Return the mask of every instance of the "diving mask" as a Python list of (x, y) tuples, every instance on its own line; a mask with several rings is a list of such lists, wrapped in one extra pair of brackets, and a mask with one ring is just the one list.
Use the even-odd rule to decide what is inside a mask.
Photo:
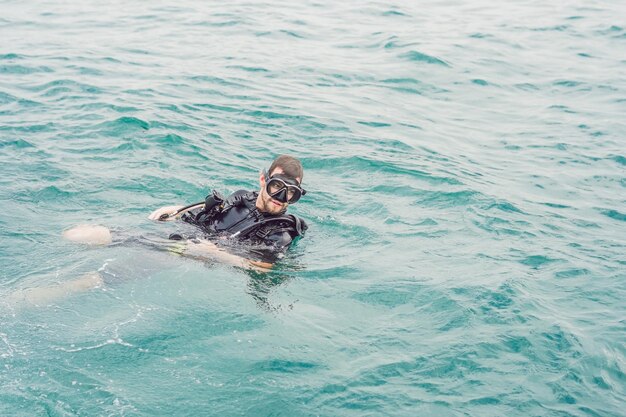
[(269, 178), (267, 171), (264, 171), (264, 176), (266, 180), (265, 188), (269, 196), (278, 201), (284, 203), (295, 204), (302, 196), (306, 194), (306, 190), (302, 189), (297, 181), (282, 174), (276, 174)]

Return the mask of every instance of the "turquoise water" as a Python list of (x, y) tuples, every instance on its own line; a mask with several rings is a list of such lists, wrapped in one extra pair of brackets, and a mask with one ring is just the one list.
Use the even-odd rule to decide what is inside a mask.
[[(626, 151), (626, 8), (622, 2), (459, 1), (412, 4), (405, 2), (125, 2), (1, 1), (0, 11), (0, 415), (5, 416), (507, 416), (623, 416), (626, 405)], [(201, 201), (212, 187), (226, 192), (258, 186), (258, 174), (278, 153), (294, 153), (304, 162), (307, 197), (291, 209), (310, 222), (309, 233), (272, 274), (260, 275), (177, 257), (140, 243), (94, 249), (61, 241), (60, 232), (78, 223), (101, 223), (123, 236), (166, 236), (179, 226), (152, 223), (145, 217), (158, 206)], [(98, 269), (108, 278), (105, 287), (72, 295), (60, 295), (30, 306), (10, 301), (23, 290), (59, 285)]]

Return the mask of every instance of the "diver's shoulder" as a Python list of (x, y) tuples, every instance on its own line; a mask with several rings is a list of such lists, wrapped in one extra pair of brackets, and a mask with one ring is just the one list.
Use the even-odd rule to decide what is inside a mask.
[(241, 198), (248, 198), (246, 199), (255, 198), (258, 194), (258, 192), (252, 190), (248, 190), (242, 189), (234, 192), (227, 197), (228, 199)]
[(229, 195), (225, 200), (226, 206), (231, 206), (248, 205), (255, 200), (256, 200), (258, 193), (254, 191), (246, 190), (238, 190)]
[(291, 214), (294, 218), (295, 224), (295, 228), (298, 234), (298, 236), (304, 236), (309, 227), (309, 226), (307, 222), (304, 218)]
[(249, 194), (253, 192), (250, 190), (241, 189), (232, 193), (229, 197), (236, 196), (244, 195), (245, 194)]
[(279, 216), (282, 218), (288, 220), (290, 231), (293, 238), (298, 236), (303, 237), (305, 233), (309, 227), (306, 221), (302, 218), (294, 214), (290, 213), (285, 213)]

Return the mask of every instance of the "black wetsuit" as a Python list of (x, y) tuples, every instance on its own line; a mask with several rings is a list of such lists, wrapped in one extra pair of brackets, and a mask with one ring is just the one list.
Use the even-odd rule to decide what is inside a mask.
[(273, 263), (282, 255), (296, 238), (304, 235), (307, 225), (303, 220), (295, 216), (283, 213), (275, 215), (260, 212), (256, 207), (258, 192), (241, 190), (224, 199), (217, 193), (208, 196), (203, 209), (194, 210), (183, 215), (182, 220), (200, 228), (207, 237), (224, 237), (230, 239), (221, 239), (217, 242), (230, 246), (233, 253), (232, 241), (240, 242), (233, 250), (242, 256)]

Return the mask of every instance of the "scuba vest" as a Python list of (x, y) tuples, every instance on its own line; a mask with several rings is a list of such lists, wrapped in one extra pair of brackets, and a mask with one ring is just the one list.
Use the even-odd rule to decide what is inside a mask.
[[(215, 190), (205, 198), (204, 209), (194, 214), (188, 213), (183, 216), (183, 220), (196, 225), (212, 235), (223, 235), (241, 240), (265, 241), (268, 237), (278, 245), (288, 244), (297, 237), (303, 236), (308, 227), (305, 221), (294, 215), (283, 213), (275, 215), (268, 215), (259, 211), (256, 206), (257, 192), (237, 191), (226, 199)], [(285, 231), (289, 236), (288, 240), (284, 235)], [(281, 241), (276, 241), (277, 237)]]

